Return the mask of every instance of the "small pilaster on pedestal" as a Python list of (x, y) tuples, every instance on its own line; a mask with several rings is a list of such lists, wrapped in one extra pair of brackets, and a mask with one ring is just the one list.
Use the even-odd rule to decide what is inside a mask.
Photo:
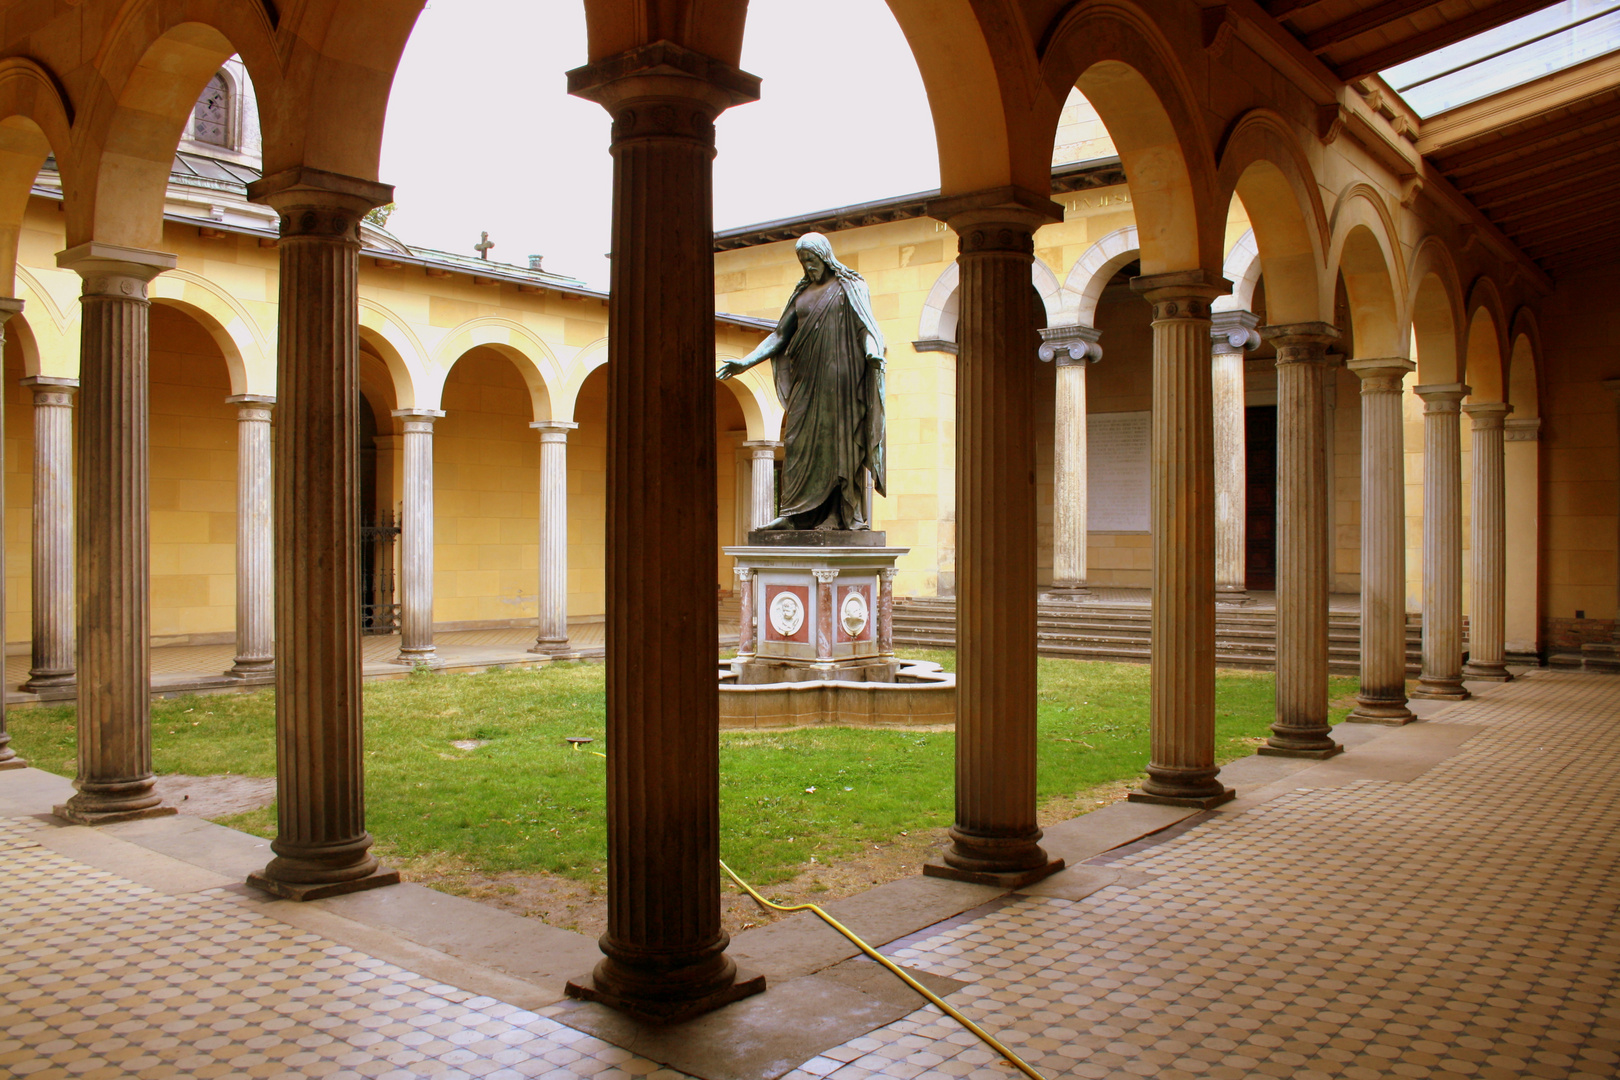
[(570, 647), (568, 630), (567, 488), (567, 437), (578, 425), (575, 421), (546, 420), (530, 423), (540, 436), (539, 547), (539, 568), (537, 588), (537, 638), (529, 652), (569, 660), (580, 655)]
[(1252, 602), (1246, 588), (1246, 526), (1247, 452), (1244, 353), (1261, 345), (1258, 315), (1244, 309), (1215, 311), (1211, 318), (1211, 340), (1212, 404), (1215, 482), (1215, 570), (1217, 603), (1223, 606), (1242, 606)]
[(1086, 367), (1103, 359), (1099, 330), (1082, 324), (1042, 328), (1038, 357), (1045, 362), (1057, 362), (1056, 383), (1054, 457), (1053, 582), (1041, 595), (1042, 600), (1082, 600), (1092, 594), (1087, 585), (1088, 565), (1087, 418)]
[(749, 488), (749, 530), (760, 529), (777, 517), (775, 463), (782, 446), (782, 442), (770, 440), (743, 441), (741, 448), (748, 452), (750, 465)]
[(30, 674), (22, 689), (37, 693), (50, 690), (63, 691), (73, 686), (76, 677), (75, 578), (73, 411), (79, 381), (73, 378), (33, 376), (20, 381), (34, 392), (34, 482), (32, 536), (32, 633)]

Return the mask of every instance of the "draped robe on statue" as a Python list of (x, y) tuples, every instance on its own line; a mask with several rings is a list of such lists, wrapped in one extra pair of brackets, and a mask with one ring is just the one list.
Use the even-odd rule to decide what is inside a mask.
[(884, 343), (872, 314), (864, 282), (829, 272), (825, 286), (816, 291), (802, 281), (785, 309), (777, 331), (790, 341), (774, 362), (775, 386), (785, 411), (782, 434), (785, 450), (779, 490), (780, 514), (801, 528), (866, 528), (862, 471), (869, 470), (877, 493), (885, 494), (883, 376), (880, 364), (868, 364), (867, 340), (870, 335), (880, 360)]

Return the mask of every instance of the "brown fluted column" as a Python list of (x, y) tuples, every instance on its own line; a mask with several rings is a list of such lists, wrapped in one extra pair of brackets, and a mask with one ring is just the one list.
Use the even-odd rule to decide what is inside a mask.
[(236, 658), (228, 674), (242, 678), (271, 675), (274, 668), (274, 559), (271, 419), (275, 398), (261, 395), (238, 395), (226, 400), (238, 406), (238, 493), (236, 609)]
[(1361, 597), (1360, 681), (1356, 707), (1346, 719), (1350, 721), (1401, 725), (1416, 719), (1406, 704), (1406, 590), (1404, 466), (1402, 395), (1403, 376), (1415, 370), (1415, 363), (1403, 358), (1353, 360), (1348, 365), (1361, 379)]
[(396, 410), (391, 414), (401, 422), (403, 449), (403, 509), (401, 527), (401, 650), (393, 661), (400, 664), (436, 666), (440, 663), (433, 640), (434, 521), (433, 424), (445, 414), (437, 410)]
[(776, 493), (775, 466), (776, 454), (782, 444), (776, 441), (762, 440), (745, 442), (741, 445), (749, 451), (751, 465), (749, 523), (750, 530), (758, 529), (776, 518)]
[(280, 214), (280, 284), (278, 338), (278, 418), (274, 468), (277, 785), (277, 836), (270, 846), (276, 857), (247, 879), (250, 885), (290, 899), (305, 900), (398, 882), (398, 873), (382, 869), (371, 852), (364, 816), (359, 585), (358, 410), (358, 223), (364, 212), (391, 199), (392, 188), (375, 182), (298, 167), (251, 183), (249, 197), (273, 206)]
[(1472, 421), (1471, 552), (1473, 570), (1469, 630), (1469, 659), (1462, 670), (1466, 679), (1503, 682), (1512, 680), (1505, 664), (1506, 536), (1504, 422), (1514, 408), (1504, 403), (1472, 403), (1462, 407)]
[(1036, 506), (1034, 442), (1038, 300), (1030, 285), (1034, 229), (1054, 217), (1052, 202), (1015, 188), (938, 201), (927, 210), (957, 233), (960, 276), (956, 402), (957, 668), (955, 819), (943, 865), (926, 865), (927, 874), (1009, 885), (1035, 880), (1063, 867), (1042, 849), (1036, 814)]
[(91, 242), (57, 254), (58, 265), (78, 272), (83, 280), (79, 420), (76, 433), (76, 497), (77, 687), (78, 792), (54, 813), (77, 824), (96, 824), (176, 812), (162, 805), (153, 785), (149, 705), (148, 384), (148, 282), (176, 264), (175, 256)]
[(1264, 336), (1276, 345), (1278, 389), (1276, 711), (1270, 739), (1257, 751), (1262, 754), (1322, 758), (1342, 752), (1343, 747), (1331, 738), (1327, 698), (1329, 553), (1325, 383), (1328, 372), (1327, 347), (1339, 337), (1336, 328), (1324, 322), (1265, 327)]
[[(27, 761), (17, 755), (11, 744), (11, 737), (6, 725), (5, 706), (3, 688), (0, 688), (0, 771), (26, 767)], [(4, 326), (11, 316), (20, 312), (24, 302), (15, 298), (5, 297), (0, 299), (0, 353), (4, 350)], [(4, 642), (5, 610), (4, 557), (0, 554), (0, 643)], [(4, 507), (0, 504), (0, 538), (4, 537)], [(0, 446), (4, 445), (3, 417), (0, 417)]]
[(32, 535), (32, 630), (30, 675), (22, 689), (34, 691), (73, 685), (76, 677), (73, 485), (73, 411), (78, 379), (35, 376), (21, 380), (34, 391), (34, 481)]
[(537, 639), (530, 652), (559, 656), (570, 655), (568, 636), (568, 569), (567, 434), (579, 426), (575, 421), (541, 421), (530, 424), (540, 433), (539, 549), (539, 572), (537, 594)]
[(1053, 583), (1045, 599), (1079, 599), (1091, 594), (1086, 582), (1088, 573), (1087, 424), (1086, 368), (1103, 357), (1097, 329), (1080, 325), (1043, 328), (1041, 332), (1040, 360), (1057, 363), (1054, 421), (1054, 468)]
[(1423, 588), (1422, 673), (1410, 697), (1445, 700), (1463, 700), (1471, 695), (1462, 685), (1461, 580), (1460, 401), (1472, 391), (1464, 383), (1419, 385), (1413, 390), (1424, 402)]
[(1131, 286), (1154, 305), (1153, 395), (1151, 428), (1153, 565), (1150, 728), (1151, 750), (1148, 777), (1129, 799), (1207, 808), (1234, 798), (1234, 791), (1220, 782), (1214, 758), (1215, 678), (1214, 484), (1210, 301), (1229, 288), (1220, 275), (1206, 271), (1184, 271), (1135, 278)]
[(1212, 388), (1216, 510), (1216, 590), (1218, 602), (1229, 605), (1245, 605), (1251, 600), (1246, 590), (1246, 516), (1247, 454), (1244, 352), (1259, 346), (1258, 315), (1242, 309), (1217, 312), (1212, 316)]
[(602, 104), (613, 116), (614, 197), (609, 315), (606, 605), (608, 930), (599, 941), (605, 955), (592, 974), (569, 982), (567, 991), (652, 1020), (689, 1017), (764, 988), (763, 976), (739, 978), (720, 921), (715, 566), (717, 548), (712, 223), (713, 120), (724, 108), (757, 98), (759, 80), (719, 61), (662, 41), (569, 72), (569, 91)]

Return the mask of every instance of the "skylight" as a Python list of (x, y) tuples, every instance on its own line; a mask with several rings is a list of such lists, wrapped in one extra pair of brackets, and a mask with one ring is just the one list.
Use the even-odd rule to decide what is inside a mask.
[(1620, 49), (1620, 3), (1615, 0), (1568, 0), (1383, 71), (1381, 75), (1423, 119)]

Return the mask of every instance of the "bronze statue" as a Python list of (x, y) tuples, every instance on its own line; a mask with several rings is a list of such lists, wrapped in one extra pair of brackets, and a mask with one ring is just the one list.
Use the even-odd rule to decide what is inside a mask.
[(884, 445), (884, 340), (872, 311), (869, 292), (863, 277), (835, 259), (829, 241), (819, 233), (806, 233), (794, 247), (804, 271), (773, 333), (744, 359), (724, 362), (716, 372), (719, 379), (731, 378), (768, 359), (773, 360), (775, 386), (785, 414), (783, 424), (784, 460), (779, 491), (780, 515), (763, 529), (865, 530), (871, 526), (866, 518), (865, 477), (869, 475), (875, 492), (885, 494)]

